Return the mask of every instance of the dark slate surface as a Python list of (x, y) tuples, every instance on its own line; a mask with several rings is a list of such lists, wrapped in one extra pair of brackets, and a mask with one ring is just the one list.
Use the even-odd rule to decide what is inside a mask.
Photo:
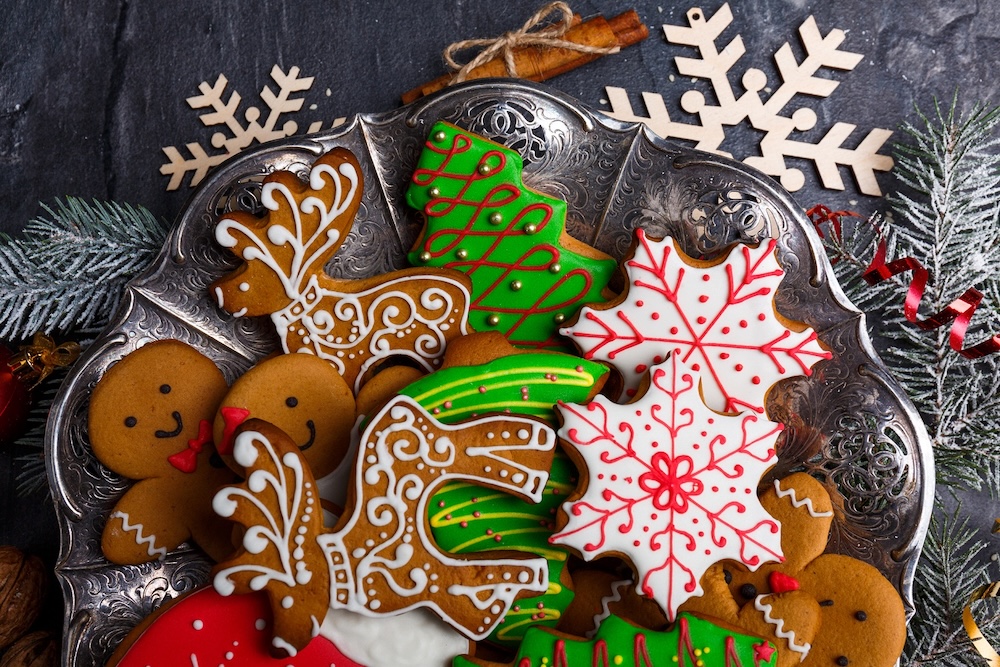
[[(214, 128), (206, 128), (185, 102), (204, 80), (213, 84), (221, 72), (230, 80), (227, 93), (240, 92), (244, 105), (261, 105), (258, 95), (274, 64), (315, 78), (302, 112), (293, 116), (302, 129), (315, 120), (327, 127), (335, 117), (397, 108), (401, 93), (444, 72), (440, 51), (449, 43), (463, 38), (493, 36), (516, 27), (541, 4), (538, 0), (440, 2), (316, 1), (284, 2), (200, 0), (55, 2), (51, 0), (6, 0), (0, 22), (0, 211), (0, 231), (15, 232), (30, 218), (42, 212), (39, 203), (70, 195), (141, 204), (168, 222), (176, 217), (192, 191), (186, 185), (171, 193), (158, 167), (166, 161), (161, 147), (198, 142), (209, 149)], [(764, 69), (773, 88), (777, 82), (771, 55), (787, 40), (801, 59), (797, 27), (812, 13), (824, 34), (835, 27), (848, 31), (843, 48), (866, 56), (853, 72), (823, 70), (820, 75), (843, 82), (828, 100), (792, 100), (817, 110), (819, 121), (808, 137), (821, 136), (836, 120), (856, 124), (855, 142), (872, 127), (896, 128), (905, 120), (915, 120), (914, 103), (929, 111), (934, 96), (948, 100), (957, 88), (966, 108), (978, 100), (1000, 101), (996, 71), (1000, 49), (1000, 3), (917, 0), (861, 1), (761, 0), (731, 3), (735, 18), (719, 43), (741, 34), (748, 50), (729, 77), (737, 88), (742, 72), (750, 65)], [(613, 2), (574, 2), (574, 10), (586, 17), (600, 12), (610, 17), (634, 5), (652, 33), (645, 43), (550, 81), (551, 85), (600, 108), (606, 84), (627, 88), (638, 112), (643, 90), (662, 93), (673, 111), (684, 90), (708, 88), (677, 75), (673, 57), (695, 55), (694, 49), (666, 44), (661, 24), (683, 24), (690, 4), (668, 0), (635, 0), (633, 5)], [(0, 452), (0, 543), (14, 543), (53, 558), (58, 538), (49, 502), (41, 496), (19, 499), (14, 492), (11, 451)], [(879, 205), (879, 199), (858, 195), (845, 170), (849, 190), (839, 193), (818, 189), (811, 165), (805, 165), (809, 185), (795, 195), (804, 208), (818, 202), (870, 211)], [(760, 135), (742, 127), (728, 135), (724, 148), (743, 155)], [(712, 15), (722, 4), (712, 0), (701, 7)], [(892, 176), (881, 175), (882, 191), (892, 189)]]

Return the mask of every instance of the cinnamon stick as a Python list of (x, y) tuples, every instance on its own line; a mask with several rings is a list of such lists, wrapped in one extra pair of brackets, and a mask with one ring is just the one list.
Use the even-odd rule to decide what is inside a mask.
[[(648, 30), (634, 9), (609, 19), (600, 15), (574, 25), (560, 39), (587, 46), (606, 48), (630, 46), (648, 37)], [(543, 81), (576, 68), (597, 59), (601, 54), (585, 53), (566, 48), (527, 46), (514, 50), (514, 60), (518, 77), (533, 81)], [(421, 97), (445, 88), (453, 81), (455, 74), (447, 74), (415, 88), (401, 95), (403, 103), (407, 104)], [(465, 80), (489, 77), (509, 77), (503, 58), (499, 57), (470, 71)]]

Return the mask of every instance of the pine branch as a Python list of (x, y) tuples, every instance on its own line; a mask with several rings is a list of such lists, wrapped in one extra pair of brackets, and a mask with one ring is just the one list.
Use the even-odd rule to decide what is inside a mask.
[[(962, 624), (962, 611), (974, 589), (989, 580), (988, 572), (979, 564), (979, 556), (989, 545), (976, 538), (976, 530), (969, 526), (967, 516), (959, 521), (962, 507), (947, 515), (938, 498), (914, 582), (914, 601), (917, 613), (910, 622), (910, 637), (903, 654), (902, 665), (909, 667), (932, 665), (936, 667), (981, 667), (982, 659), (973, 647)], [(977, 622), (984, 633), (994, 634), (1000, 630), (1000, 615), (995, 613), (984, 616), (978, 607)]]
[(942, 311), (973, 285), (985, 294), (967, 334), (967, 346), (1000, 329), (1000, 221), (1000, 107), (978, 107), (959, 118), (956, 98), (946, 111), (937, 103), (931, 117), (918, 111), (919, 125), (907, 124), (903, 129), (911, 142), (896, 147), (896, 176), (903, 189), (888, 197), (894, 217), (885, 219), (877, 232), (872, 225), (859, 222), (845, 228), (841, 237), (828, 233), (826, 243), (839, 279), (853, 302), (868, 313), (872, 334), (881, 344), (884, 359), (926, 422), (933, 444), (939, 479), (981, 488), (984, 479), (996, 480), (1000, 471), (1000, 380), (1000, 354), (973, 361), (956, 354), (949, 345), (950, 326), (924, 331), (906, 320), (901, 310), (909, 287), (909, 273), (870, 287), (861, 280), (882, 234), (888, 246), (888, 259), (912, 256), (929, 269), (931, 277), (921, 302), (921, 318)]
[(40, 331), (47, 333), (64, 333), (78, 328), (101, 326), (107, 321), (120, 299), (125, 283), (143, 270), (157, 254), (166, 237), (165, 227), (147, 209), (116, 203), (88, 202), (75, 198), (56, 201), (55, 207), (43, 206), (48, 215), (28, 222), (19, 238), (0, 235), (0, 339), (25, 339)]

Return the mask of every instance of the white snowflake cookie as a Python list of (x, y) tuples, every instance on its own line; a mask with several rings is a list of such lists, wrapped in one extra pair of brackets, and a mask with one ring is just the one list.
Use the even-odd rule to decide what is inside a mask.
[(637, 401), (622, 406), (599, 396), (586, 405), (558, 404), (563, 426), (559, 433), (585, 478), (585, 489), (561, 507), (569, 521), (549, 541), (575, 549), (587, 561), (602, 555), (622, 555), (630, 561), (638, 575), (637, 592), (657, 601), (672, 621), (680, 604), (702, 592), (700, 578), (707, 568), (721, 559), (737, 559), (753, 570), (765, 562), (783, 560), (779, 525), (758, 502), (757, 487), (761, 475), (777, 461), (774, 445), (783, 427), (752, 412), (735, 415), (718, 414), (706, 407), (698, 392), (698, 376), (675, 355), (651, 369), (648, 389)]
[(810, 374), (813, 364), (832, 355), (819, 344), (814, 330), (805, 327), (798, 331), (787, 328), (774, 311), (774, 293), (784, 274), (775, 257), (775, 240), (764, 241), (757, 247), (737, 245), (722, 262), (711, 265), (688, 258), (669, 237), (659, 241), (649, 238), (639, 228), (634, 256), (624, 263), (629, 281), (627, 291), (615, 302), (582, 309), (575, 324), (560, 331), (571, 338), (586, 358), (610, 362), (621, 372), (625, 382), (625, 396), (633, 397), (646, 370), (675, 353), (692, 370), (701, 374), (701, 390), (707, 405), (715, 411), (735, 413), (748, 408), (762, 414), (766, 392), (775, 382), (788, 377)]

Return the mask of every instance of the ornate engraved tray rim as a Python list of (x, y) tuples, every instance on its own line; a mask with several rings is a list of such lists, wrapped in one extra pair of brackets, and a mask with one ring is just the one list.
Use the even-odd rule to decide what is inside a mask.
[(864, 316), (844, 297), (813, 229), (788, 194), (768, 179), (740, 163), (670, 144), (640, 126), (609, 119), (563, 94), (540, 85), (508, 80), (482, 80), (451, 88), (392, 112), (359, 115), (332, 132), (276, 142), (240, 155), (217, 168), (191, 197), (154, 265), (130, 284), (114, 320), (68, 376), (52, 408), (46, 440), (49, 479), (61, 533), (61, 550), (56, 569), (65, 598), (64, 665), (102, 664), (129, 629), (164, 600), (205, 581), (209, 565), (197, 550), (183, 545), (161, 562), (133, 567), (114, 566), (100, 556), (100, 535), (108, 512), (128, 484), (94, 460), (87, 440), (86, 409), (94, 383), (112, 363), (148, 340), (178, 336), (214, 358), (230, 382), (277, 345), (268, 320), (234, 319), (219, 310), (204, 288), (232, 265), (211, 240), (212, 219), (228, 209), (254, 207), (254, 192), (263, 174), (283, 168), (303, 173), (319, 154), (341, 145), (358, 155), (365, 175), (364, 200), (352, 232), (327, 270), (336, 276), (359, 277), (400, 267), (422, 223), (403, 201), (405, 187), (430, 124), (442, 118), (506, 144), (523, 155), (527, 185), (568, 200), (570, 234), (619, 258), (630, 247), (633, 228), (643, 226), (652, 237), (673, 234), (690, 254), (712, 255), (735, 242), (777, 237), (779, 260), (787, 274), (775, 296), (779, 313), (812, 326), (835, 357), (819, 364), (812, 377), (783, 381), (768, 394), (768, 414), (786, 423), (786, 439), (772, 476), (804, 469), (823, 481), (833, 494), (837, 516), (829, 549), (863, 558), (880, 568), (900, 592), (911, 611), (912, 575), (931, 514), (934, 473), (929, 438), (915, 409), (881, 363), (864, 328)]

